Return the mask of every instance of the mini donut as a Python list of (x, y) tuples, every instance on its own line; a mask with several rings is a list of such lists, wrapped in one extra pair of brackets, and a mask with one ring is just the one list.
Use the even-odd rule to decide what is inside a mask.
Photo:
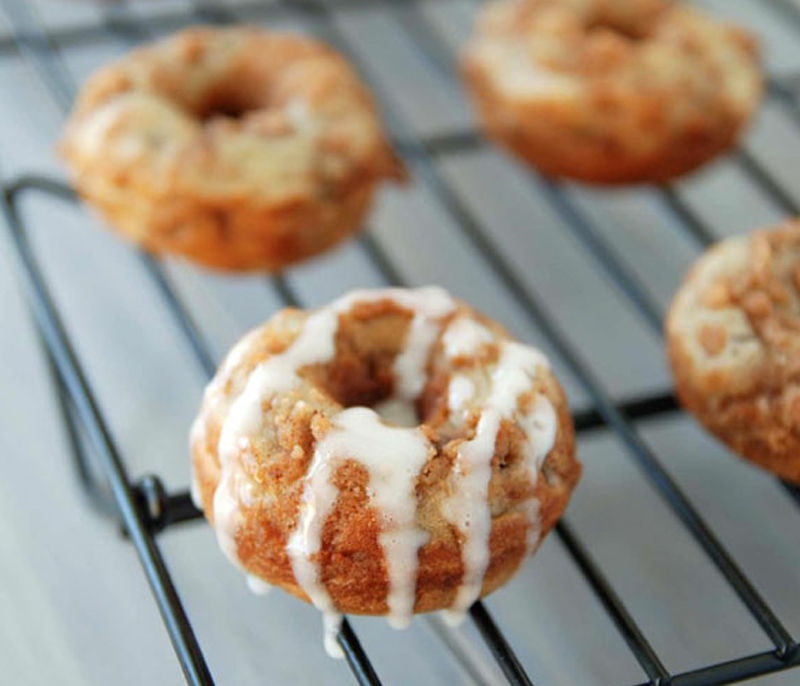
[(755, 40), (742, 29), (727, 26), (684, 4), (662, 0), (502, 0), (487, 4), (480, 13), (474, 37), (463, 55), (462, 64), (465, 81), (487, 133), (510, 151), (547, 174), (601, 184), (663, 182), (689, 172), (732, 146), (759, 103), (762, 85)]
[(378, 184), (385, 179), (402, 179), (405, 171), (386, 143), (373, 101), (345, 59), (311, 38), (243, 27), (229, 28), (193, 28), (137, 50), (96, 72), (82, 88), (67, 124), (60, 149), (71, 170), (78, 192), (124, 236), (154, 253), (177, 253), (207, 266), (230, 270), (277, 270), (330, 248), (359, 228)]
[(800, 483), (800, 221), (792, 220), (775, 228), (725, 240), (712, 247), (693, 267), (675, 297), (669, 312), (666, 328), (669, 357), (678, 398), (706, 428), (738, 454), (789, 481)]
[(415, 290), (395, 289), (355, 291), (316, 311), (286, 309), (243, 338), (229, 354), (208, 388), (190, 437), (195, 498), (216, 531), (221, 548), (231, 561), (256, 579), (256, 586), (273, 585), (315, 605), (325, 614), (329, 651), (336, 654), (335, 631), (341, 613), (387, 615), (393, 626), (404, 627), (414, 613), (445, 609), (456, 622), (475, 600), (505, 583), (558, 520), (582, 471), (574, 455), (574, 432), (565, 398), (542, 352), (511, 340), (502, 328), (434, 286)]

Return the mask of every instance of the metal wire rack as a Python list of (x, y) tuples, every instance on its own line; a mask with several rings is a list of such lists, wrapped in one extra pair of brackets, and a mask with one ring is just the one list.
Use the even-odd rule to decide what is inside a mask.
[[(543, 303), (529, 293), (485, 229), (434, 164), (441, 155), (478, 148), (486, 143), (476, 131), (458, 131), (422, 138), (389, 104), (384, 85), (374, 81), (369, 84), (384, 106), (389, 128), (397, 148), (418, 183), (425, 185), (441, 202), (508, 293), (556, 349), (591, 399), (593, 408), (575, 414), (576, 429), (582, 434), (600, 430), (610, 431), (716, 567), (772, 643), (772, 649), (681, 673), (670, 673), (577, 534), (563, 521), (555, 531), (599, 600), (653, 686), (698, 686), (729, 683), (800, 665), (800, 646), (639, 434), (637, 421), (680, 411), (670, 392), (615, 403), (578, 349), (570, 341)], [(76, 199), (71, 189), (58, 180), (37, 176), (23, 176), (2, 183), (2, 212), (19, 266), (19, 274), (55, 380), (78, 474), (94, 508), (103, 516), (117, 519), (135, 547), (186, 678), (193, 686), (215, 683), (159, 548), (158, 536), (165, 528), (201, 517), (186, 491), (168, 493), (158, 476), (131, 479), (74, 350), (31, 245), (18, 204), (24, 195), (46, 195), (73, 204)], [(0, 38), (0, 56), (21, 55), (31, 62), (59, 105), (66, 111), (76, 90), (59, 52), (61, 47), (88, 41), (117, 41), (134, 46), (158, 29), (121, 2), (106, 7), (103, 23), (49, 31), (28, 3), (4, 0), (0, 4), (9, 20), (11, 35)], [(660, 331), (662, 312), (648, 290), (559, 183), (531, 174), (531, 179), (572, 233), (589, 251), (649, 326)], [(226, 24), (254, 17), (290, 16), (303, 22), (316, 34), (349, 56), (363, 74), (369, 73), (331, 17), (331, 5), (323, 0), (239, 3), (234, 10), (218, 0), (195, 0), (189, 13), (178, 11), (163, 16), (162, 26), (198, 22)], [(414, 7), (426, 0), (338, 0), (336, 7), (358, 8), (380, 2), (434, 68), (454, 78), (452, 58), (441, 35)], [(138, 256), (157, 286), (202, 371), (210, 378), (216, 365), (203, 334), (158, 261), (143, 253)], [(478, 601), (469, 614), (508, 681), (515, 686), (533, 683), (485, 606)], [(781, 213), (798, 216), (800, 209), (783, 187), (747, 150), (734, 153), (737, 163)], [(358, 684), (374, 686), (382, 683), (349, 623), (345, 621), (338, 639)], [(703, 246), (712, 241), (712, 232), (672, 188), (659, 189), (660, 200), (685, 231)], [(392, 259), (368, 233), (357, 239), (387, 284), (403, 286), (403, 280)], [(800, 128), (800, 104), (792, 79), (768, 80), (768, 93)], [(771, 6), (800, 33), (800, 10), (788, 0), (769, 0)], [(272, 284), (286, 305), (302, 305), (287, 280), (274, 276)], [(800, 492), (787, 484), (783, 485), (800, 507)], [(88, 439), (92, 460), (79, 436), (81, 430)]]

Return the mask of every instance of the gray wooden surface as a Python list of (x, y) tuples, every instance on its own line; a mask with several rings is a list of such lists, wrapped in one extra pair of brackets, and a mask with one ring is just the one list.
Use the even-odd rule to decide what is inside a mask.
[[(132, 549), (87, 507), (71, 470), (50, 380), (3, 241), (0, 245), (0, 659), (3, 684), (179, 684), (180, 672)], [(150, 280), (131, 251), (81, 209), (33, 193), (23, 203), (23, 211), (57, 300), (131, 474), (159, 473), (171, 489), (188, 485), (187, 431), (205, 382)], [(617, 439), (600, 434), (579, 443), (586, 473), (567, 515), (670, 670), (680, 671), (770, 648), (768, 641), (715, 569), (647, 482)], [(668, 382), (661, 342), (564, 226), (528, 173), (488, 147), (480, 152), (451, 154), (441, 162), (441, 173), (480, 220), (530, 292), (541, 298), (615, 398), (663, 390)], [(324, 657), (317, 612), (277, 592), (263, 599), (250, 594), (238, 572), (224, 560), (208, 527), (199, 522), (167, 532), (160, 540), (218, 684), (351, 684), (347, 666)], [(791, 631), (800, 633), (800, 513), (772, 479), (730, 456), (685, 417), (643, 424), (641, 432)], [(642, 682), (645, 677), (560, 543), (552, 537), (521, 575), (486, 602), (537, 684), (547, 686), (607, 686)], [(382, 194), (368, 227), (411, 284), (439, 283), (507, 325), (520, 338), (542, 344), (542, 338), (428, 188), (421, 182)], [(421, 136), (468, 129), (474, 123), (453, 75), (433, 68), (390, 13), (376, 9), (337, 13), (337, 24), (369, 67), (366, 76), (383, 82), (393, 111)], [(663, 307), (698, 249), (651, 191), (597, 191), (575, 188), (568, 191)], [(31, 66), (14, 53), (0, 55), (0, 173), (6, 181), (23, 172), (63, 175), (53, 151), (64, 116)], [(264, 278), (219, 276), (174, 261), (167, 266), (218, 357), (243, 332), (279, 308), (279, 299)], [(354, 624), (386, 684), (474, 684), (425, 621), (397, 634), (378, 619), (355, 619)], [(783, 216), (731, 157), (679, 186), (681, 196), (720, 235), (737, 233)], [(381, 277), (357, 243), (291, 271), (287, 280), (306, 304), (316, 305), (354, 287), (381, 285)], [(800, 131), (781, 104), (766, 104), (744, 145), (778, 178), (786, 191), (800, 198)], [(763, 0), (705, 0), (704, 4), (746, 23), (765, 36), (765, 62), (773, 75), (800, 73), (799, 33)], [(474, 4), (469, 0), (430, 0), (421, 16), (454, 48), (466, 37)], [(110, 38), (64, 48), (62, 55), (76, 81), (124, 49)], [(95, 5), (64, 0), (36, 0), (35, 4), (50, 28), (102, 21)], [(485, 683), (502, 683), (474, 630), (468, 625), (450, 638), (467, 646)], [(548, 349), (575, 406), (585, 406), (586, 396), (554, 350)], [(143, 16), (189, 8), (189, 1), (159, 0), (134, 7)], [(797, 684), (800, 672), (757, 681), (763, 685)]]

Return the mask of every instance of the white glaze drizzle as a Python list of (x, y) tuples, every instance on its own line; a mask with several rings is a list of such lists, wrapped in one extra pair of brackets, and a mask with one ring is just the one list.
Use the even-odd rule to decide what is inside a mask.
[(305, 478), (305, 482), (296, 529), (288, 540), (286, 548), (292, 567), (295, 580), (312, 602), (323, 614), (324, 640), (325, 649), (331, 657), (341, 658), (342, 654), (335, 637), (341, 622), (341, 616), (329, 595), (320, 576), (318, 562), (311, 559), (320, 553), (322, 529), (328, 514), (334, 505), (338, 492), (330, 479), (337, 464), (330, 462), (327, 446), (323, 439), (317, 446), (309, 469)]
[(536, 376), (539, 367), (549, 370), (550, 366), (546, 356), (535, 348), (513, 341), (504, 341), (501, 346), (499, 360), (492, 374), (492, 388), (491, 393), (486, 403), (486, 407), (495, 407), (506, 417), (515, 411), (519, 395), (530, 388), (531, 382)]
[(433, 449), (421, 430), (388, 426), (371, 408), (353, 407), (342, 411), (332, 421), (332, 427), (317, 444), (306, 478), (297, 527), (288, 542), (287, 548), (296, 580), (317, 607), (330, 617), (336, 614), (335, 607), (319, 575), (319, 562), (314, 559), (320, 552), (322, 530), (338, 494), (330, 478), (342, 460), (355, 460), (367, 470), (371, 504), (381, 513), (383, 530), (378, 537), (384, 554), (389, 580), (387, 600), (389, 622), (396, 627), (404, 627), (410, 620), (414, 607), (418, 549), (427, 541), (427, 534), (415, 525), (416, 500), (414, 491), (418, 474)]
[(487, 409), (481, 414), (474, 437), (460, 446), (452, 474), (456, 484), (452, 494), (443, 505), (443, 515), (460, 530), (463, 536), (462, 549), (463, 575), (454, 600), (449, 610), (443, 613), (445, 620), (453, 625), (461, 622), (464, 614), (480, 594), (482, 583), (489, 561), (489, 540), (491, 529), (491, 513), (488, 503), (488, 488), (492, 473), (491, 463), (501, 419), (500, 413), (493, 409)]
[(470, 318), (463, 316), (454, 319), (447, 328), (442, 337), (445, 353), (449, 359), (474, 355), (483, 346), (493, 342), (494, 336), (489, 329)]
[[(462, 560), (464, 568), (462, 579), (451, 607), (443, 613), (446, 622), (455, 625), (462, 621), (468, 609), (480, 595), (484, 576), (490, 560), (489, 542), (491, 530), (491, 513), (488, 501), (488, 490), (496, 441), (502, 420), (515, 416), (526, 437), (525, 456), (531, 480), (535, 483), (541, 463), (554, 444), (556, 428), (555, 409), (544, 395), (537, 396), (528, 414), (519, 412), (517, 406), (519, 396), (530, 388), (539, 368), (550, 369), (546, 357), (538, 350), (515, 342), (504, 341), (499, 344), (499, 358), (491, 376), (491, 387), (472, 439), (460, 444), (451, 478), (455, 481), (451, 495), (443, 504), (443, 514), (462, 534)], [(492, 340), (490, 332), (483, 327), (478, 328), (462, 325), (456, 320), (445, 333), (445, 350), (451, 358), (474, 354), (479, 348)], [(449, 410), (460, 414), (473, 391), (465, 383), (466, 377), (454, 374), (448, 392)], [(528, 545), (531, 551), (538, 542), (539, 534), (538, 502), (532, 497), (527, 504), (529, 526)]]
[(423, 390), (426, 378), (426, 366), (432, 346), (436, 340), (439, 332), (438, 320), (429, 318), (425, 313), (420, 312), (415, 314), (409, 326), (404, 347), (395, 359), (393, 368), (395, 380), (393, 394), (396, 398), (410, 400), (419, 396)]
[(467, 403), (474, 397), (476, 390), (474, 382), (468, 377), (462, 374), (455, 374), (451, 376), (448, 388), (448, 407), (451, 413), (458, 413), (458, 423), (461, 424), (461, 412), (467, 407)]
[[(525, 458), (532, 481), (536, 482), (539, 470), (548, 454), (554, 446), (558, 420), (555, 409), (550, 401), (544, 395), (536, 396), (529, 414), (519, 416), (518, 420), (527, 438), (525, 446)], [(533, 552), (539, 543), (540, 535), (538, 502), (535, 498), (531, 498), (528, 504), (529, 512), (529, 520), (532, 524), (528, 532), (527, 546), (529, 553)]]
[[(329, 480), (334, 458), (354, 459), (366, 467), (370, 475), (371, 501), (384, 515), (385, 530), (379, 535), (389, 575), (389, 620), (395, 627), (407, 624), (413, 612), (418, 550), (427, 536), (414, 526), (416, 503), (412, 486), (428, 455), (429, 445), (421, 431), (385, 425), (374, 411), (367, 408), (349, 408), (333, 418), (334, 429), (318, 444), (305, 484), (298, 524), (287, 545), (296, 581), (323, 613), (326, 651), (334, 657), (343, 657), (335, 637), (342, 621), (319, 576), (318, 563), (311, 560), (319, 551), (322, 527), (338, 493)], [(408, 408), (424, 386), (426, 363), (438, 333), (440, 320), (455, 310), (455, 303), (442, 288), (428, 287), (414, 290), (388, 289), (353, 292), (309, 316), (296, 340), (282, 353), (271, 356), (252, 371), (240, 396), (234, 401), (223, 424), (218, 449), (222, 474), (213, 501), (214, 519), (219, 545), (233, 563), (239, 565), (235, 536), (241, 524), (240, 504), (252, 501), (252, 486), (241, 470), (231, 469), (234, 460), (247, 458), (250, 451), (250, 436), (258, 431), (264, 412), (264, 405), (273, 393), (300, 385), (299, 370), (305, 366), (328, 361), (334, 356), (339, 314), (350, 311), (356, 304), (388, 300), (413, 313), (403, 350), (395, 360), (395, 399)], [(237, 356), (236, 347), (228, 359)]]
[(203, 508), (200, 486), (195, 473), (193, 469), (190, 476), (190, 497), (193, 504), (198, 510), (202, 510)]
[(341, 626), (343, 617), (339, 612), (323, 612), (323, 643), (325, 650), (329, 656), (335, 659), (344, 659), (344, 653), (338, 642), (338, 636)]
[[(206, 428), (207, 420), (205, 407), (215, 395), (216, 389), (212, 390), (212, 388), (215, 384), (212, 382), (207, 389), (204, 395), (204, 411), (198, 414), (191, 427), (189, 437), (189, 448), (191, 454), (195, 450), (195, 446), (202, 446), (206, 441)], [(203, 509), (201, 490), (199, 480), (194, 465), (193, 460), (190, 476), (190, 495), (193, 505), (198, 509)]]
[(283, 108), (286, 117), (296, 130), (303, 130), (313, 128), (316, 121), (313, 116), (308, 102), (305, 99), (295, 98), (290, 99)]

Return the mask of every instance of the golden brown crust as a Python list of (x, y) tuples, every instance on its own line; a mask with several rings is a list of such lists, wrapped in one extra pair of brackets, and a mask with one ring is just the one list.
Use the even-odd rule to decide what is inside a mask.
[(800, 483), (800, 221), (794, 220), (775, 228), (723, 241), (710, 249), (692, 268), (674, 299), (667, 320), (666, 330), (668, 353), (678, 397), (705, 427), (737, 453), (788, 480)]
[(209, 266), (234, 270), (257, 269), (276, 270), (323, 251), (358, 229), (378, 184), (386, 178), (402, 179), (405, 172), (384, 138), (372, 100), (344, 59), (313, 39), (240, 27), (219, 29), (195, 28), (135, 51), (93, 75), (80, 92), (63, 137), (60, 150), (70, 166), (77, 189), (120, 233), (151, 251), (181, 254)]
[(480, 15), (475, 36), (461, 59), (464, 77), (486, 132), (503, 146), (547, 174), (603, 184), (662, 182), (691, 171), (733, 145), (759, 102), (761, 83), (754, 40), (743, 30), (721, 25), (694, 9), (661, 0), (592, 0), (580, 4), (566, 0), (502, 0), (488, 4)]
[[(265, 409), (263, 430), (248, 443), (256, 458), (237, 467), (256, 491), (249, 506), (242, 506), (242, 523), (235, 537), (236, 556), (244, 569), (308, 602), (308, 598), (295, 580), (285, 545), (296, 526), (303, 481), (317, 442), (331, 426), (328, 418), (347, 405), (376, 403), (392, 389), (392, 361), (400, 349), (410, 320), (409, 312), (390, 300), (381, 300), (340, 315), (335, 357), (330, 363), (304, 368), (302, 375), (312, 386), (285, 394)], [(551, 373), (543, 369), (518, 401), (522, 409), (542, 393), (553, 403), (558, 419), (555, 442), (533, 484), (523, 454), (525, 436), (515, 421), (503, 420), (495, 445), (488, 499), (491, 510), (490, 562), (481, 588), (484, 596), (511, 578), (526, 554), (530, 527), (527, 505), (532, 494), (538, 499), (542, 538), (552, 529), (567, 503), (582, 470), (574, 455), (574, 431), (564, 395)], [(450, 418), (445, 395), (453, 371), (483, 379), (499, 352), (496, 342), (477, 355), (456, 361), (454, 369), (445, 359), (440, 339), (430, 355), (427, 384), (417, 404), (423, 430), (434, 447), (417, 480), (417, 525), (431, 536), (419, 552), (415, 613), (447, 608), (452, 603), (464, 572), (460, 534), (442, 513), (442, 504), (452, 486), (450, 476), (459, 445), (474, 435), (480, 408), (472, 409), (461, 426)], [(339, 611), (358, 614), (386, 614), (387, 572), (379, 540), (379, 519), (366, 494), (367, 474), (358, 462), (347, 461), (336, 469), (333, 479), (340, 493), (323, 529), (321, 554), (317, 557), (324, 585)], [(287, 309), (245, 338), (231, 353), (209, 388), (193, 432), (191, 446), (195, 481), (204, 512), (213, 524), (214, 495), (220, 481), (219, 438), (231, 406), (255, 367), (293, 342), (310, 313)], [(508, 335), (498, 326), (461, 304), (451, 317), (466, 316), (480, 322), (503, 341)]]

